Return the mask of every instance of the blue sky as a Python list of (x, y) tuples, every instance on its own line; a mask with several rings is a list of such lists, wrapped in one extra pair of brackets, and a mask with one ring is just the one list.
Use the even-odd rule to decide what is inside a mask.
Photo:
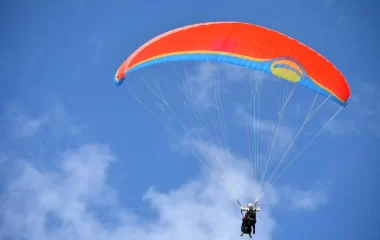
[[(179, 79), (171, 66), (157, 66), (131, 74), (129, 81), (117, 88), (113, 81), (115, 71), (128, 55), (150, 38), (176, 27), (207, 21), (241, 21), (261, 25), (284, 33), (308, 45), (329, 59), (346, 77), (351, 87), (352, 97), (347, 107), (336, 117), (259, 201), (263, 210), (259, 213), (255, 239), (375, 239), (380, 236), (378, 210), (375, 205), (379, 191), (376, 186), (380, 169), (376, 156), (380, 133), (380, 102), (376, 96), (380, 88), (375, 71), (380, 54), (375, 44), (379, 41), (375, 0), (364, 3), (357, 1), (204, 1), (71, 1), (1, 1), (0, 24), (3, 34), (0, 40), (0, 184), (1, 205), (0, 218), (0, 235), (2, 239), (214, 239), (238, 239), (240, 229), (240, 215), (235, 195), (245, 204), (254, 200), (256, 182), (252, 183), (246, 127), (259, 129), (260, 139), (257, 143), (260, 169), (273, 122), (277, 120), (277, 112), (285, 93), (290, 93), (291, 86), (255, 72), (220, 64), (185, 63), (186, 75), (180, 63), (174, 65), (183, 78), (187, 75), (192, 83), (187, 90), (192, 91), (216, 148), (198, 137), (199, 125), (189, 106), (183, 107), (186, 99), (174, 82)], [(265, 178), (266, 182), (297, 131), (302, 117), (316, 94), (297, 88), (278, 136), (278, 146)], [(211, 166), (212, 161), (221, 160), (218, 173), (227, 172), (231, 187), (225, 189), (219, 185), (220, 179), (216, 178), (167, 131), (128, 93), (129, 88), (136, 91), (136, 96), (149, 106), (164, 124), (177, 131), (180, 139), (204, 161)], [(297, 141), (283, 167), (297, 154), (337, 107), (332, 103), (326, 103)], [(223, 137), (211, 89), (206, 84), (220, 74), (224, 117), (231, 151), (228, 155), (223, 147)], [(149, 91), (141, 80), (142, 75), (151, 85), (156, 80), (174, 111), (187, 127), (183, 128), (170, 111), (161, 111), (157, 97)], [(260, 98), (260, 124), (252, 125), (253, 114), (249, 107), (251, 96), (247, 90), (247, 79), (262, 86)], [(324, 98), (318, 98), (318, 105)]]

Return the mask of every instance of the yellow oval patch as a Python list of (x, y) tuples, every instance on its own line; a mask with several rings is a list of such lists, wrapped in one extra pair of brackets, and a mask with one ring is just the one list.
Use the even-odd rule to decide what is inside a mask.
[[(280, 60), (272, 63), (270, 69), (271, 67), (271, 73), (276, 76), (283, 79), (287, 80), (291, 82), (296, 82), (300, 81), (303, 76), (301, 68), (294, 62), (290, 60)], [(288, 66), (289, 68), (286, 67)]]

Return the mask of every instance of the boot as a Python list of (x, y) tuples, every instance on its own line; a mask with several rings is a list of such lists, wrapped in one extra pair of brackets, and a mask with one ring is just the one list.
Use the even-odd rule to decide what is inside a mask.
[(240, 236), (243, 236), (244, 234), (244, 232), (241, 232)]
[(252, 238), (252, 234), (250, 233), (249, 232), (249, 237)]

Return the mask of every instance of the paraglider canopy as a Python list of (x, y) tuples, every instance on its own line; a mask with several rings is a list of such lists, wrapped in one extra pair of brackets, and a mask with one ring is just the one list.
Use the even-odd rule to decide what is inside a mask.
[(121, 85), (126, 75), (132, 71), (152, 65), (165, 62), (196, 60), (207, 60), (227, 63), (245, 67), (265, 72), (316, 91), (325, 96), (330, 96), (332, 100), (344, 106), (350, 97), (349, 87), (343, 75), (325, 58), (307, 46), (283, 34), (260, 26), (238, 22), (210, 22), (191, 25), (172, 30), (160, 35), (145, 43), (129, 56), (116, 72), (115, 83)]

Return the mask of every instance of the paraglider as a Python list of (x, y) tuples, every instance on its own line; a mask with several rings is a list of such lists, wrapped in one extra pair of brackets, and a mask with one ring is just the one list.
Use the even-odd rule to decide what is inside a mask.
[[(259, 200), (263, 195), (282, 174), (300, 155), (304, 150), (326, 126), (346, 105), (350, 97), (350, 88), (343, 74), (330, 62), (320, 54), (309, 47), (281, 33), (256, 25), (239, 22), (208, 22), (186, 26), (172, 30), (155, 37), (139, 47), (123, 62), (116, 72), (114, 80), (119, 87), (128, 75), (137, 70), (160, 64), (191, 61), (219, 62), (257, 71), (268, 74), (294, 86), (293, 91), (284, 91), (287, 95), (284, 99), (282, 107), (277, 111), (278, 121), (273, 127), (268, 142), (267, 153), (263, 161), (261, 175), (257, 170), (260, 156), (257, 152), (251, 156), (251, 145), (258, 152), (260, 138), (257, 123), (259, 124), (259, 109), (253, 109), (254, 117), (247, 120), (248, 140), (250, 135), (254, 134), (255, 143), (249, 142), (249, 159), (257, 162), (251, 166), (256, 169), (252, 172), (256, 194), (255, 199)], [(219, 176), (222, 181), (237, 197), (237, 191), (234, 187), (233, 175), (216, 161), (218, 157), (204, 155), (200, 156), (195, 148), (191, 146), (182, 138), (185, 133), (181, 134), (172, 124), (173, 119), (178, 121), (178, 126), (186, 131), (190, 125), (194, 130), (193, 121), (197, 121), (202, 131), (202, 136), (195, 131), (200, 141), (207, 141), (211, 147), (224, 145), (229, 159), (230, 152), (220, 97), (220, 84), (219, 75), (207, 85), (211, 88), (220, 122), (219, 130), (212, 119), (212, 127), (215, 131), (215, 140), (207, 129), (206, 122), (200, 116), (198, 105), (194, 104), (190, 81), (186, 73), (186, 77), (181, 81), (167, 80), (173, 82), (168, 89), (179, 87), (180, 91), (185, 95), (185, 100), (195, 117), (182, 119), (175, 112), (162, 92), (157, 82), (150, 84), (145, 79), (141, 78), (149, 92), (156, 97), (154, 107), (160, 106), (158, 115), (172, 113), (170, 126), (166, 128), (187, 150), (214, 174)], [(270, 162), (274, 155), (276, 140), (279, 134), (283, 115), (296, 86), (301, 86), (312, 91), (316, 94), (308, 112), (297, 133), (292, 136), (289, 146), (279, 158), (278, 163), (266, 184), (262, 184)], [(288, 155), (296, 140), (308, 122), (328, 100), (335, 102), (340, 107), (312, 138), (304, 146), (280, 174), (275, 177), (280, 166)], [(241, 225), (242, 235), (247, 232), (251, 237), (251, 229), (255, 233), (256, 214), (261, 208), (256, 205), (249, 204), (247, 208), (243, 208), (239, 202), (242, 211), (247, 211)], [(247, 87), (242, 90), (252, 91), (253, 104), (249, 103), (249, 108), (259, 106), (259, 95), (262, 82), (255, 82), (259, 84), (256, 89)], [(143, 102), (131, 87), (129, 91), (135, 99), (157, 119), (164, 125), (156, 113)], [(323, 103), (313, 110), (318, 95), (325, 97)], [(182, 99), (173, 102), (181, 102), (180, 111), (184, 111), (184, 104)], [(268, 103), (264, 102), (265, 109), (269, 109)], [(249, 128), (250, 121), (254, 121), (253, 127)], [(224, 135), (220, 139), (218, 131)], [(205, 158), (209, 159), (210, 163), (205, 163)], [(241, 92), (235, 95), (242, 96)], [(306, 102), (302, 98), (300, 102)]]

